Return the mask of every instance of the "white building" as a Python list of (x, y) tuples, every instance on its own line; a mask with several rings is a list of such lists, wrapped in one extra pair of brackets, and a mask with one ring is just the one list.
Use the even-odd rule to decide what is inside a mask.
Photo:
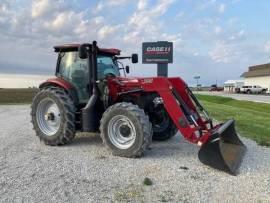
[(245, 72), (240, 76), (244, 78), (244, 81), (245, 85), (258, 85), (264, 88), (267, 88), (269, 93), (270, 87), (270, 62), (269, 64), (265, 64), (253, 66), (250, 66), (248, 72)]
[(224, 91), (227, 92), (235, 92), (235, 88), (241, 88), (244, 84), (244, 80), (229, 80), (225, 82), (224, 85)]

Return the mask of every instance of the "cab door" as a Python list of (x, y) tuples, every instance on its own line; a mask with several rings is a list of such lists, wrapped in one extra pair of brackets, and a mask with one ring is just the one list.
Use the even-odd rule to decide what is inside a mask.
[(87, 103), (88, 100), (90, 96), (89, 93), (89, 73), (86, 59), (82, 59), (78, 56), (78, 52), (74, 51), (75, 52), (63, 52), (59, 53), (59, 60), (58, 67), (59, 65), (57, 76), (62, 78), (72, 84), (73, 86), (76, 90), (79, 100), (80, 103)]

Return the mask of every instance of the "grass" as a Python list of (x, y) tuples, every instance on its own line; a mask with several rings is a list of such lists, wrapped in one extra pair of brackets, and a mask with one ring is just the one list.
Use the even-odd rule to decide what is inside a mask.
[(225, 121), (229, 119), (234, 118), (236, 122), (236, 128), (240, 135), (255, 140), (258, 144), (266, 146), (270, 146), (270, 104), (259, 103), (255, 102), (234, 100), (235, 99), (229, 98), (216, 96), (202, 95), (195, 95), (202, 103), (205, 108), (209, 112), (210, 116), (217, 120), (221, 121)]
[(143, 181), (143, 184), (147, 186), (149, 186), (153, 185), (153, 182), (150, 178), (146, 177), (145, 177)]
[(19, 89), (19, 88), (17, 89), (0, 89), (0, 104), (30, 104), (32, 101), (32, 99), (35, 94), (37, 90), (38, 89), (29, 88), (25, 89), (23, 88)]

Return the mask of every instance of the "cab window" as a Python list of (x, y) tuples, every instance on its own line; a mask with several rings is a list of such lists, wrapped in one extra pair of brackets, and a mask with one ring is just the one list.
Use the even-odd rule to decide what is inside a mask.
[[(80, 75), (82, 77), (87, 74), (88, 74), (87, 63), (88, 62), (84, 59), (80, 59), (76, 53), (77, 52), (66, 52), (60, 54), (61, 59), (60, 63), (60, 67), (59, 71), (60, 75), (66, 79), (70, 80), (72, 83), (72, 81), (77, 78), (75, 77)], [(80, 73), (82, 74), (79, 74)]]
[[(59, 53), (60, 60), (58, 76), (63, 78), (72, 84), (76, 89), (78, 93), (79, 99), (82, 103), (86, 102), (89, 98), (89, 89), (88, 91), (89, 83), (89, 73), (87, 63), (87, 59), (83, 59), (79, 58), (78, 53), (79, 52), (61, 52), (63, 53)], [(103, 79), (108, 75), (120, 76), (119, 68), (118, 67), (116, 62), (113, 58), (112, 56), (101, 55), (97, 55), (97, 66), (98, 80), (102, 80)]]
[(98, 79), (103, 79), (108, 75), (110, 74), (116, 76), (120, 76), (119, 68), (118, 67), (116, 61), (114, 61), (112, 57), (103, 55), (99, 55), (97, 58), (98, 72)]
[[(82, 71), (87, 78), (88, 78), (87, 60), (85, 59), (80, 59), (77, 52), (64, 52), (66, 53), (61, 53), (62, 55), (60, 63), (60, 67), (59, 71), (60, 75), (72, 81), (73, 76), (75, 71)], [(107, 76), (105, 75), (111, 74), (116, 76), (120, 76), (120, 73), (119, 68), (116, 61), (110, 56), (102, 55), (98, 55), (97, 58), (97, 65), (98, 79), (103, 79)]]
[(60, 53), (61, 61), (60, 59), (59, 70), (59, 75), (66, 80), (72, 84), (75, 88), (78, 94), (79, 99), (81, 103), (83, 103), (87, 101), (89, 97), (88, 88), (89, 81), (87, 64), (87, 60), (83, 59), (80, 59), (77, 53), (78, 52), (62, 52), (64, 53)]

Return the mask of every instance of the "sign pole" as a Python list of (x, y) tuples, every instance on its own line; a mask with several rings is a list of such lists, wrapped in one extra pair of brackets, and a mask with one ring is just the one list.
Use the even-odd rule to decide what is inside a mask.
[(158, 63), (157, 66), (157, 76), (169, 77), (168, 76), (168, 64), (166, 63)]

